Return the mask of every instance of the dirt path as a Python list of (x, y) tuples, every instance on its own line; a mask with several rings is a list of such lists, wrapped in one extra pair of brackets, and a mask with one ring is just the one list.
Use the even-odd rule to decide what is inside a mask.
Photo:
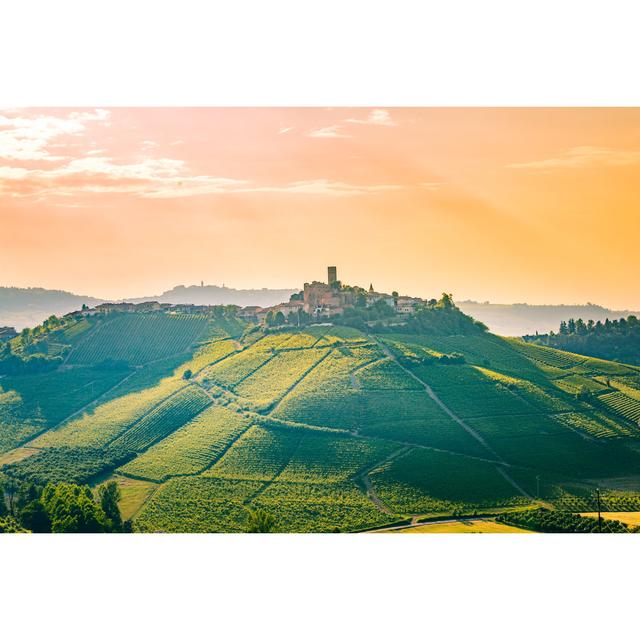
[(496, 470), (522, 495), (529, 499), (533, 500), (533, 497), (528, 493), (508, 474), (503, 465), (507, 466), (505, 462), (501, 457), (486, 441), (481, 435), (459, 417), (444, 403), (430, 386), (409, 369), (402, 365), (383, 342), (377, 340), (385, 354), (395, 361), (401, 368), (417, 382), (422, 385), (429, 396), (448, 416), (458, 424), (471, 436), (483, 446), (495, 459), (501, 465), (496, 465)]
[(390, 515), (397, 515), (385, 504), (382, 501), (376, 493), (368, 475), (375, 469), (406, 454), (412, 449), (409, 445), (404, 447), (395, 451), (382, 460), (375, 463), (362, 471), (354, 477), (354, 481), (361, 482), (364, 487), (366, 495), (377, 508), (384, 513)]
[(304, 380), (334, 351), (331, 349), (326, 352), (321, 358), (308, 369), (307, 369), (303, 375), (294, 382), (270, 408), (266, 411), (266, 415), (269, 415), (275, 412), (288, 395)]
[(384, 526), (379, 528), (367, 530), (366, 533), (375, 532), (379, 532), (394, 531), (419, 527), (427, 525), (434, 525), (452, 523), (468, 520), (492, 520), (497, 516), (481, 515), (474, 515), (476, 516), (450, 518), (420, 522), (414, 517), (411, 523), (407, 524), (391, 526)]

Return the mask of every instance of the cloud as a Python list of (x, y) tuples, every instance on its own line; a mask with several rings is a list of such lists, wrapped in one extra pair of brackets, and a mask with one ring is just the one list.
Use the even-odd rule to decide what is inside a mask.
[(141, 144), (141, 145), (144, 150), (148, 150), (156, 148), (160, 146), (157, 142), (150, 140), (143, 140)]
[(49, 148), (55, 140), (65, 136), (73, 136), (82, 134), (86, 129), (86, 122), (99, 121), (106, 123), (109, 117), (109, 111), (102, 109), (96, 109), (91, 112), (73, 112), (64, 118), (53, 116), (27, 116), (17, 115), (13, 117), (0, 113), (0, 158), (10, 160), (43, 161), (59, 161), (67, 158), (64, 156), (50, 153)]
[(292, 182), (281, 185), (261, 185), (238, 179), (205, 175), (193, 175), (184, 161), (167, 158), (145, 158), (134, 163), (117, 163), (111, 158), (105, 157), (85, 156), (53, 169), (29, 169), (22, 167), (0, 167), (0, 193), (16, 197), (60, 197), (67, 198), (90, 194), (124, 194), (144, 198), (174, 198), (213, 194), (266, 193), (318, 196), (350, 197), (402, 189), (402, 185), (360, 185), (322, 179)]
[(506, 165), (508, 168), (529, 170), (548, 171), (556, 169), (575, 169), (599, 166), (627, 166), (640, 164), (640, 151), (630, 150), (618, 150), (604, 147), (588, 146), (576, 146), (568, 149), (558, 156), (540, 160), (518, 163), (513, 163)]
[(283, 127), (285, 128), (281, 128), (278, 132), (279, 135), (284, 134), (291, 131), (295, 129), (295, 127)]
[(323, 179), (315, 179), (317, 180), (300, 181), (281, 186), (259, 186), (251, 188), (242, 188), (241, 191), (249, 192), (265, 192), (310, 195), (353, 196), (363, 195), (388, 191), (394, 191), (404, 188), (400, 185), (383, 184), (381, 185), (357, 185)]
[(442, 182), (422, 182), (424, 183), (420, 183), (420, 186), (430, 191), (437, 191), (442, 188), (443, 184)]
[(348, 138), (353, 137), (341, 131), (343, 129), (342, 125), (332, 125), (312, 130), (308, 133), (308, 137), (317, 138)]
[(344, 121), (347, 122), (356, 124), (386, 126), (397, 126), (397, 124), (391, 117), (388, 111), (384, 109), (374, 109), (369, 114), (366, 119), (359, 119), (351, 118)]

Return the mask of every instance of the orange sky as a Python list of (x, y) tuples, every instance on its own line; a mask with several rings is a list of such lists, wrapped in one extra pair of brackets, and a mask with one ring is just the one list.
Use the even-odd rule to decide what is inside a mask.
[(640, 109), (582, 109), (246, 108), (228, 109), (174, 108), (46, 109), (0, 110), (0, 285), (57, 288), (104, 297), (152, 295), (178, 284), (208, 283), (239, 287), (300, 287), (305, 280), (324, 279), (326, 264), (337, 264), (339, 277), (346, 282), (428, 297), (450, 290), (457, 299), (542, 303), (594, 302), (617, 308), (637, 308), (640, 274), (637, 246), (640, 227)]

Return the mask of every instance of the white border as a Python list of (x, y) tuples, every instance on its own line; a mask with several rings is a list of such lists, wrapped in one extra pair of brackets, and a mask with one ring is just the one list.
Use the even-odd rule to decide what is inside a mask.
[(150, 105), (257, 106), (464, 105), (480, 106), (639, 105), (640, 91), (637, 80), (639, 6), (630, 0), (610, 0), (606, 3), (589, 0), (504, 0), (392, 1), (296, 0), (201, 2), (195, 0), (161, 1), (22, 0), (3, 4), (1, 14), (0, 59), (2, 63), (0, 102), (3, 106), (129, 106)]
[[(638, 13), (635, 2), (550, 1), (344, 2), (335, 1), (206, 2), (22, 0), (2, 5), (0, 100), (1, 106), (268, 105), (418, 105), (640, 105)], [(329, 535), (317, 536), (0, 536), (2, 630), (6, 637), (124, 638), (389, 638), (429, 636), (497, 638), (618, 638), (633, 631), (628, 622), (636, 607), (637, 538), (633, 536), (511, 536)]]

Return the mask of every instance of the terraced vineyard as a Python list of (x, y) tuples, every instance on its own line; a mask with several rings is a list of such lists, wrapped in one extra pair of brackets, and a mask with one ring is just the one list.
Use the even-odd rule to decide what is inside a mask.
[(638, 510), (640, 490), (640, 376), (636, 368), (486, 334), (454, 336), (399, 334), (373, 335), (348, 327), (318, 326), (269, 332), (251, 329), (238, 319), (159, 314), (126, 314), (83, 320), (55, 334), (55, 343), (69, 348), (65, 365), (49, 373), (0, 378), (0, 460), (5, 474), (37, 481), (65, 478), (96, 483), (113, 476), (128, 493), (134, 529), (141, 531), (244, 531), (249, 510), (262, 509), (275, 516), (277, 531), (356, 531), (384, 526), (410, 517), (503, 512), (532, 508), (540, 501), (578, 512), (592, 510), (590, 496), (601, 485), (613, 511)]

